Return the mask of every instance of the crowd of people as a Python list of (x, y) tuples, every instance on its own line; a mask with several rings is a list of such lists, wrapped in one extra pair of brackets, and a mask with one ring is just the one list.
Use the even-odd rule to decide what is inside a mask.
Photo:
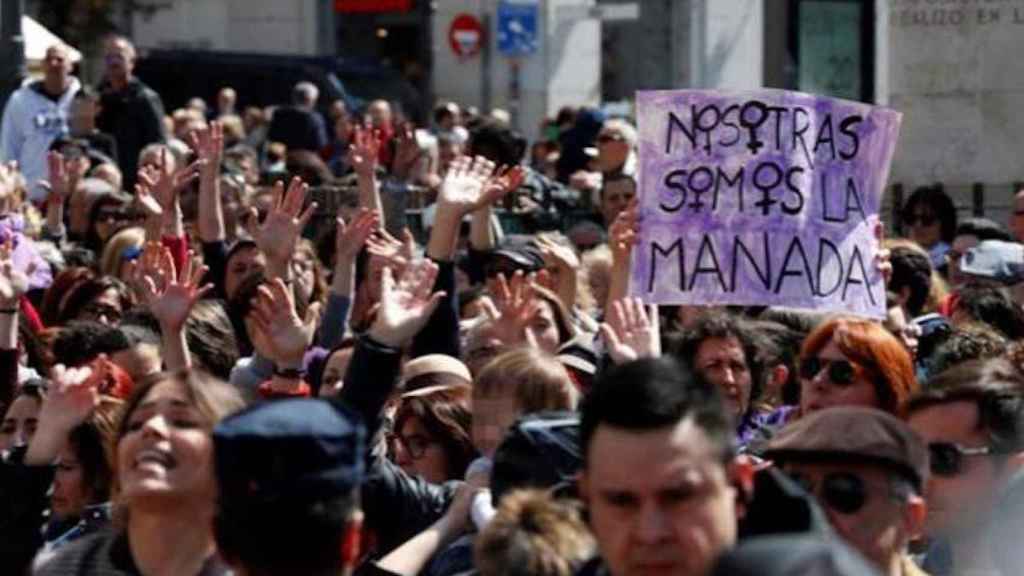
[(956, 206), (940, 188), (921, 188), (902, 209), (908, 236), (887, 239), (874, 264), (887, 281), (886, 321), (776, 307), (654, 306), (628, 296), (631, 253), (641, 226), (636, 211), (636, 128), (589, 108), (566, 109), (545, 122), (532, 145), (510, 127), (506, 111), (480, 112), (441, 102), (427, 124), (417, 126), (383, 99), (353, 111), (340, 101), (320, 107), (315, 84), (296, 84), (292, 101), (269, 109), (238, 106), (247, 96), (224, 86), (212, 107), (197, 98), (167, 115), (159, 96), (133, 75), (135, 49), (125, 37), (106, 42), (104, 79), (95, 89), (74, 79), (64, 46), (47, 50), (42, 79), (28, 82), (7, 101), (0, 132), (0, 573), (16, 575), (330, 575), (345, 574), (530, 576), (763, 574), (1010, 575), (1024, 572), (1017, 538), (1024, 521), (1024, 261), (1024, 190), (1008, 226), (982, 218), (958, 219)]

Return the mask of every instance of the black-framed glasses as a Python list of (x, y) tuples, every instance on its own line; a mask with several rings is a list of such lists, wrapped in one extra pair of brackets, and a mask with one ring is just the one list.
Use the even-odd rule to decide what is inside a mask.
[(912, 213), (904, 217), (905, 224), (914, 225), (918, 223), (922, 226), (929, 226), (934, 224), (937, 222), (937, 218), (935, 214), (923, 213), (914, 214)]
[(814, 484), (810, 478), (799, 473), (789, 473), (790, 477), (810, 494), (815, 495), (821, 504), (837, 512), (848, 515), (855, 514), (861, 510), (866, 504), (869, 496), (867, 483), (858, 475), (846, 471), (826, 474), (818, 485)]
[(78, 318), (96, 320), (103, 317), (112, 322), (119, 322), (123, 313), (120, 309), (109, 304), (93, 302), (83, 307)]
[(401, 444), (402, 447), (414, 461), (422, 458), (429, 447), (437, 443), (437, 441), (426, 436), (418, 434), (404, 436), (397, 434), (391, 434), (390, 438), (392, 445)]
[(856, 366), (850, 361), (843, 359), (824, 359), (816, 357), (801, 359), (799, 368), (801, 378), (811, 380), (821, 373), (822, 370), (827, 368), (829, 380), (838, 385), (849, 385), (853, 383), (857, 372)]
[(986, 456), (994, 453), (992, 447), (988, 446), (975, 447), (971, 448), (962, 446), (956, 443), (948, 442), (933, 442), (928, 445), (931, 472), (937, 476), (949, 477), (956, 476), (962, 473), (964, 468), (964, 459), (969, 457)]

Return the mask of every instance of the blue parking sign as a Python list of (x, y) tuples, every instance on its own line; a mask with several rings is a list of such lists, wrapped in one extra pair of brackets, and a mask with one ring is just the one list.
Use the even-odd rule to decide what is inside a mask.
[(523, 56), (536, 53), (538, 45), (537, 31), (538, 9), (538, 2), (534, 0), (506, 1), (499, 2), (497, 10), (497, 45), (499, 53), (506, 56)]

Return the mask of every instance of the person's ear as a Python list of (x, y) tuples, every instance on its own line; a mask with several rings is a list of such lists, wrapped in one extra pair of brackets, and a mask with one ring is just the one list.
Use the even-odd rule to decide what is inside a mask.
[(753, 497), (754, 487), (754, 476), (756, 472), (756, 466), (752, 458), (746, 455), (740, 455), (733, 459), (728, 468), (728, 474), (729, 480), (736, 491), (736, 511), (737, 519), (741, 519), (745, 516), (748, 504)]
[(347, 523), (342, 539), (340, 556), (343, 568), (345, 573), (349, 574), (354, 570), (363, 554), (363, 548), (362, 539), (364, 514), (361, 510), (357, 510), (352, 514)]
[(919, 539), (924, 536), (925, 525), (927, 517), (927, 504), (922, 496), (914, 494), (909, 497), (905, 506), (904, 519), (908, 541), (914, 541)]

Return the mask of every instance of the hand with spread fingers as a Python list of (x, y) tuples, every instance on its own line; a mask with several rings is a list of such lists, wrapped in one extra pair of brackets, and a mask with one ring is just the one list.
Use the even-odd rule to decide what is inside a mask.
[(219, 169), (222, 161), (224, 145), (223, 125), (218, 121), (212, 121), (208, 128), (192, 131), (189, 135), (189, 144), (196, 154), (203, 168), (208, 170)]
[(169, 151), (165, 148), (160, 151), (157, 161), (157, 166), (145, 166), (138, 171), (138, 180), (148, 186), (163, 210), (164, 214), (171, 214), (178, 209), (178, 197), (180, 193), (186, 186), (199, 177), (200, 168), (203, 164), (203, 160), (198, 160), (189, 165), (173, 170), (168, 160)]
[(655, 358), (661, 356), (661, 346), (657, 306), (651, 306), (649, 314), (640, 298), (623, 298), (613, 302), (608, 321), (599, 326), (610, 356), (617, 365), (642, 358)]
[(350, 223), (346, 224), (342, 218), (335, 219), (337, 227), (335, 239), (336, 257), (339, 261), (354, 262), (362, 248), (369, 242), (377, 228), (379, 217), (376, 212), (366, 208), (361, 208), (352, 218)]
[(349, 147), (349, 162), (356, 174), (362, 177), (373, 176), (378, 164), (379, 152), (381, 145), (379, 131), (372, 128), (358, 128), (354, 131), (352, 143)]
[(48, 202), (65, 202), (75, 190), (88, 169), (88, 164), (81, 159), (67, 158), (57, 151), (50, 151), (47, 156), (48, 177), (49, 191)]
[(367, 239), (367, 249), (370, 256), (382, 259), (387, 267), (391, 267), (396, 275), (400, 276), (405, 268), (415, 257), (415, 240), (410, 243), (411, 235), (404, 237), (404, 242), (396, 239), (384, 230), (378, 230)]
[(535, 311), (535, 299), (533, 291), (536, 281), (535, 274), (526, 275), (521, 271), (516, 271), (510, 279), (499, 273), (497, 279), (497, 289), (494, 295), (494, 301), (484, 300), (482, 304), (490, 325), (493, 336), (506, 345), (515, 345), (526, 341), (531, 344), (528, 338), (532, 335), (527, 328)]
[(306, 350), (312, 343), (319, 320), (319, 304), (313, 304), (309, 308), (304, 319), (298, 316), (292, 291), (280, 278), (276, 278), (259, 287), (259, 293), (254, 301), (251, 316), (257, 334), (255, 340), (260, 340), (266, 349), (261, 351), (266, 354), (280, 367), (296, 368), (301, 367)]
[(631, 250), (638, 240), (639, 227), (637, 217), (637, 203), (634, 199), (628, 207), (618, 214), (609, 229), (609, 245), (616, 266), (624, 265), (628, 267), (630, 259)]
[(18, 306), (20, 297), (28, 291), (29, 285), (29, 279), (27, 275), (14, 267), (12, 256), (14, 248), (12, 239), (8, 239), (0, 245), (0, 307), (7, 308), (13, 308)]
[(466, 156), (461, 156), (453, 161), (440, 187), (438, 195), (438, 212), (447, 211), (461, 217), (481, 207), (492, 203), (506, 193), (505, 187), (500, 185), (487, 186), (496, 165), (485, 158), (478, 156), (472, 159)]
[(381, 344), (398, 348), (402, 347), (414, 338), (417, 333), (426, 325), (434, 311), (445, 294), (441, 292), (432, 292), (438, 272), (438, 264), (426, 259), (411, 261), (396, 281), (392, 268), (385, 267), (383, 271), (381, 297), (375, 320), (369, 331), (370, 337)]
[(523, 166), (517, 165), (510, 168), (506, 166), (496, 172), (486, 181), (484, 195), (491, 199), (490, 203), (496, 202), (506, 195), (514, 191), (520, 187), (525, 179), (526, 175), (526, 171)]
[(412, 169), (423, 154), (416, 140), (414, 126), (410, 123), (405, 123), (397, 132), (395, 136), (395, 154), (392, 165), (392, 173), (403, 179), (408, 178)]
[[(268, 269), (276, 268), (279, 276), (285, 276), (288, 265), (296, 250), (298, 240), (316, 208), (316, 203), (311, 203), (303, 209), (308, 191), (308, 187), (300, 178), (296, 177), (291, 180), (286, 191), (282, 181), (274, 184), (272, 205), (265, 219), (256, 229), (254, 240), (268, 260)], [(250, 214), (255, 222), (258, 214), (255, 209), (251, 209)]]
[(157, 261), (151, 253), (147, 260), (145, 252), (142, 267), (142, 300), (160, 324), (163, 329), (176, 332), (182, 329), (195, 303), (213, 288), (212, 284), (200, 285), (201, 280), (208, 267), (195, 265), (195, 254), (190, 253), (181, 270), (176, 271), (173, 258), (168, 248), (162, 248)]

